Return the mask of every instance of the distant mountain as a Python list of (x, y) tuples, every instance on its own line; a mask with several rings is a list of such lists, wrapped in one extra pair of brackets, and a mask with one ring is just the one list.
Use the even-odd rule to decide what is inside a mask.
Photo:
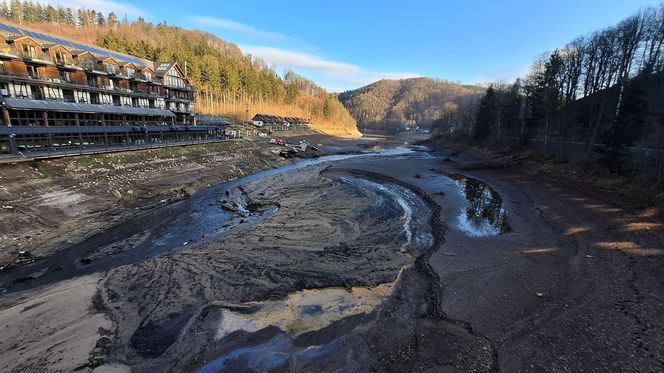
[(417, 126), (429, 129), (433, 121), (441, 117), (445, 106), (450, 104), (463, 105), (468, 99), (475, 99), (484, 94), (485, 88), (455, 83), (443, 80), (428, 78), (413, 78), (401, 80), (383, 80), (355, 90), (344, 92), (339, 95), (340, 100), (357, 122), (361, 131), (391, 131)]

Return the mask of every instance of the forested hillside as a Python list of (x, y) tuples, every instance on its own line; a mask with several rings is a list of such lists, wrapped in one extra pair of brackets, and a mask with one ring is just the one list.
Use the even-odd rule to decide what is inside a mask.
[(207, 32), (195, 30), (188, 30), (163, 23), (155, 24), (149, 23), (140, 18), (136, 21), (121, 20), (112, 12), (106, 15), (96, 11), (42, 5), (38, 2), (11, 0), (10, 2), (0, 1), (0, 16), (16, 23), (50, 33), (155, 61), (175, 61), (186, 67), (187, 75), (198, 90), (197, 111), (204, 113), (229, 115), (241, 120), (259, 113), (311, 118), (316, 128), (331, 134), (343, 136), (358, 136), (356, 123), (336, 97), (310, 81), (291, 71), (282, 78), (262, 60), (244, 54), (235, 44), (222, 40)]
[(533, 64), (528, 74), (512, 84), (492, 84), (476, 110), (478, 115), (471, 119), (454, 116), (441, 118), (439, 130), (446, 136), (484, 146), (537, 149), (559, 161), (577, 160), (586, 164), (599, 164), (616, 173), (641, 173), (648, 180), (664, 183), (664, 4), (654, 8), (647, 8), (611, 27), (579, 37), (562, 47), (548, 52)]
[(414, 128), (416, 126), (428, 128), (446, 112), (461, 107), (468, 107), (470, 102), (477, 102), (485, 90), (479, 87), (463, 85), (442, 80), (427, 78), (414, 78), (401, 80), (382, 80), (359, 89), (345, 92), (338, 96), (341, 101), (358, 123), (360, 130), (376, 130), (389, 132), (408, 127)]

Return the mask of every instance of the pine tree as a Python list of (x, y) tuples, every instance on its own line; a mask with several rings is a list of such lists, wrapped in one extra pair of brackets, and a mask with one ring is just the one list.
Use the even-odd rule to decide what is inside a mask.
[(84, 9), (78, 9), (77, 12), (77, 23), (79, 27), (84, 27), (88, 26), (86, 15)]
[(43, 7), (42, 6), (39, 2), (34, 2), (32, 6), (32, 10), (33, 14), (32, 19), (33, 22), (46, 22), (45, 12)]
[(6, 0), (2, 0), (0, 3), (0, 17), (6, 18), (10, 18), (10, 12), (9, 7), (6, 2)]
[(31, 22), (33, 13), (32, 12), (32, 5), (31, 1), (24, 1), (20, 3), (20, 7), (21, 19), (22, 21)]
[(57, 14), (58, 23), (64, 24), (66, 21), (67, 15), (66, 10), (63, 6), (59, 5), (57, 8)]
[(49, 23), (59, 23), (60, 21), (59, 12), (53, 7), (49, 5), (46, 9), (46, 21)]
[(480, 143), (483, 143), (488, 138), (491, 133), (491, 128), (496, 119), (496, 113), (497, 101), (496, 92), (493, 87), (489, 87), (487, 90), (485, 95), (481, 101), (474, 132), (474, 139)]
[(16, 22), (20, 23), (23, 19), (22, 14), (22, 10), (23, 8), (21, 2), (18, 0), (11, 0), (10, 9), (11, 15), (11, 19)]
[(100, 12), (97, 14), (96, 21), (97, 26), (103, 27), (106, 23), (104, 16), (102, 12)]
[(112, 28), (113, 28), (117, 27), (119, 23), (117, 15), (113, 12), (109, 12), (108, 16), (107, 17), (107, 24)]
[(293, 82), (286, 84), (286, 94), (285, 101), (287, 104), (291, 104), (295, 103), (299, 94), (299, 90), (297, 86), (294, 82)]
[(76, 18), (74, 14), (74, 12), (72, 8), (66, 8), (65, 15), (64, 20), (65, 18), (65, 23), (69, 25), (76, 25)]

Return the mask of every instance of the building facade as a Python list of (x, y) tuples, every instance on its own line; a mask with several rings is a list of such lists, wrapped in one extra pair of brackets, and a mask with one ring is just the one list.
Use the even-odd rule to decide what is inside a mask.
[(209, 137), (211, 129), (197, 128), (194, 113), (196, 93), (180, 66), (174, 62), (154, 62), (14, 26), (8, 23), (0, 23), (0, 105), (2, 124), (0, 128), (0, 154), (43, 150), (54, 151), (67, 147), (85, 147), (134, 144), (155, 141), (168, 141), (191, 137)]

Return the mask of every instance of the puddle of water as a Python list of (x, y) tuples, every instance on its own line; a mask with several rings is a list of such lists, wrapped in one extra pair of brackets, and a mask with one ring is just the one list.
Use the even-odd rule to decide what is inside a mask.
[(249, 307), (260, 307), (256, 312), (244, 313), (223, 309), (221, 322), (217, 331), (216, 339), (221, 339), (233, 332), (240, 330), (255, 332), (270, 326), (277, 326), (282, 331), (271, 339), (255, 346), (243, 347), (234, 350), (207, 363), (197, 371), (201, 373), (231, 371), (235, 370), (261, 372), (279, 367), (298, 357), (315, 358), (326, 355), (339, 348), (343, 342), (343, 335), (327, 344), (304, 347), (296, 347), (292, 341), (299, 335), (324, 328), (339, 320), (353, 315), (370, 313), (390, 296), (404, 269), (410, 266), (404, 266), (393, 282), (381, 284), (373, 288), (361, 287), (354, 287), (349, 290), (338, 288), (308, 289), (292, 293), (284, 300), (244, 303)]
[(450, 178), (454, 180), (461, 189), (461, 194), (467, 200), (468, 204), (465, 209), (460, 212), (458, 220), (458, 228), (467, 234), (472, 237), (478, 237), (499, 235), (511, 231), (507, 212), (503, 207), (502, 197), (487, 184), (476, 179), (466, 177), (462, 175), (451, 175)]
[(207, 363), (197, 371), (200, 373), (214, 373), (228, 371), (259, 372), (266, 372), (283, 366), (291, 360), (297, 361), (301, 358), (310, 359), (315, 359), (328, 354), (342, 347), (343, 341), (343, 337), (337, 339), (329, 343), (323, 345), (306, 347), (307, 348), (296, 347), (291, 336), (282, 333), (265, 342), (255, 346), (239, 348), (225, 355), (215, 359)]
[(402, 272), (400, 272), (395, 281), (378, 285), (374, 288), (360, 287), (354, 287), (349, 290), (340, 288), (308, 289), (292, 293), (284, 300), (245, 303), (246, 306), (260, 307), (257, 311), (250, 314), (228, 310), (223, 310), (221, 322), (217, 331), (216, 338), (220, 339), (235, 331), (242, 330), (249, 332), (254, 332), (270, 326), (275, 326), (287, 333), (295, 335), (310, 331), (318, 330), (346, 317), (363, 313), (370, 313), (390, 296)]

